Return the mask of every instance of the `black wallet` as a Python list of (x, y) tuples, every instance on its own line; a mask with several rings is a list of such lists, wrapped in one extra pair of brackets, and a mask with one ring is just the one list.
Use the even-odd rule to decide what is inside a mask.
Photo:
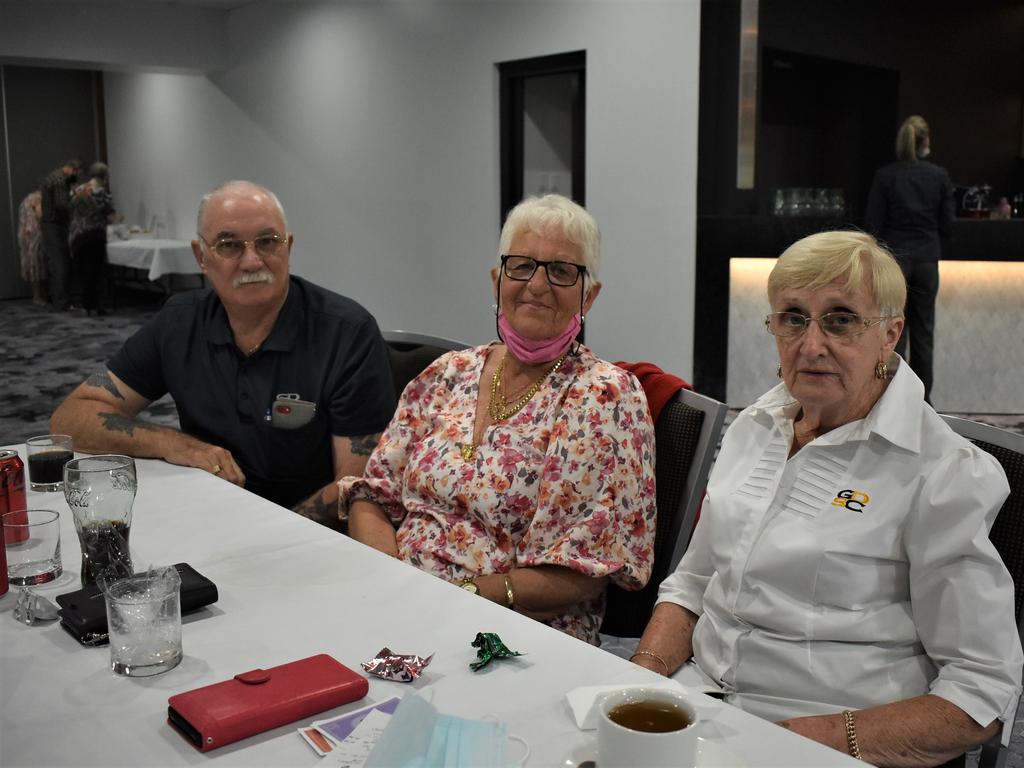
[[(101, 646), (108, 643), (106, 607), (103, 592), (96, 583), (76, 591), (57, 596), (56, 601), (60, 606), (61, 626), (82, 644), (88, 646)], [(186, 563), (178, 563), (173, 566), (181, 577), (180, 594), (181, 613), (185, 613), (216, 602), (218, 598), (218, 592), (215, 584)]]

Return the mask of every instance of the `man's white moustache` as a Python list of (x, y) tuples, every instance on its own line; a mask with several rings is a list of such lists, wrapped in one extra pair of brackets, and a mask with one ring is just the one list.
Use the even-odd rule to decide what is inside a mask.
[(246, 273), (234, 279), (233, 286), (236, 287), (247, 284), (264, 282), (269, 283), (273, 283), (274, 279), (273, 273), (266, 271), (261, 271), (254, 273)]

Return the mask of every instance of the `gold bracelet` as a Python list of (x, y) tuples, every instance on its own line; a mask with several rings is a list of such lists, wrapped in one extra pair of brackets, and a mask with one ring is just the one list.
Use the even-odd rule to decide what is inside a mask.
[(630, 661), (637, 656), (649, 656), (662, 664), (665, 669), (666, 677), (670, 672), (669, 666), (663, 657), (652, 651), (644, 649), (646, 650), (638, 650), (630, 657)]
[(858, 760), (862, 759), (859, 747), (857, 732), (854, 720), (853, 712), (849, 710), (845, 710), (842, 714), (844, 719), (848, 751), (851, 756)]
[(514, 594), (510, 574), (505, 574), (504, 579), (506, 594), (506, 604), (508, 608), (514, 610)]

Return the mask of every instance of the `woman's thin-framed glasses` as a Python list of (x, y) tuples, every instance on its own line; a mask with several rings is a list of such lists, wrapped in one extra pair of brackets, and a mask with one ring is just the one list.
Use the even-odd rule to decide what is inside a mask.
[(802, 335), (812, 322), (817, 322), (824, 333), (835, 338), (852, 338), (864, 332), (869, 327), (879, 324), (885, 317), (866, 317), (850, 312), (830, 312), (816, 318), (797, 312), (785, 311), (772, 313), (766, 316), (765, 325), (768, 332), (778, 337), (791, 338)]
[(529, 281), (535, 273), (538, 267), (544, 267), (547, 279), (550, 284), (563, 287), (569, 287), (575, 285), (581, 275), (586, 274), (587, 270), (585, 266), (571, 262), (561, 261), (541, 261), (528, 256), (516, 255), (501, 255), (501, 261), (505, 276), (512, 280), (523, 281)]
[(244, 254), (247, 247), (251, 245), (256, 253), (262, 258), (278, 255), (287, 241), (286, 237), (276, 233), (261, 234), (251, 240), (225, 237), (219, 239), (212, 244), (200, 235), (199, 236), (203, 243), (215, 253), (218, 257), (229, 260), (237, 260)]

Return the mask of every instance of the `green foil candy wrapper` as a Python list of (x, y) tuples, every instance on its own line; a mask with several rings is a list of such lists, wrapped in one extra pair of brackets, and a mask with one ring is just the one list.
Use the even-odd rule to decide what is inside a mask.
[(489, 664), (493, 659), (509, 658), (524, 655), (508, 648), (496, 633), (481, 632), (477, 634), (471, 645), (476, 648), (478, 661), (470, 663), (472, 671), (478, 671)]

